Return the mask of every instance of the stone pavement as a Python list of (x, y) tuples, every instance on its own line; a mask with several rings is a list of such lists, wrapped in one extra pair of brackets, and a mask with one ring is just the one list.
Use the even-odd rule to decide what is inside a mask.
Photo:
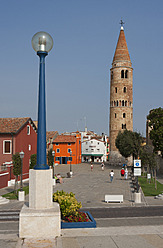
[[(6, 248), (9, 247), (23, 247), (27, 248), (44, 247), (67, 248), (94, 248), (98, 247), (117, 248), (130, 248), (145, 247), (143, 248), (163, 247), (163, 213), (161, 217), (145, 218), (116, 218), (96, 219), (97, 224), (97, 228), (93, 229), (62, 229), (62, 235), (56, 239), (52, 240), (22, 240), (18, 239), (18, 225), (7, 223), (0, 223), (0, 247)], [(163, 201), (155, 199), (152, 197), (142, 197), (142, 204), (135, 204), (134, 201), (130, 179), (125, 181), (120, 179), (120, 168), (115, 167), (114, 169), (115, 175), (112, 183), (110, 183), (109, 176), (111, 168), (106, 165), (103, 172), (99, 164), (95, 164), (92, 173), (89, 164), (82, 164), (80, 165), (72, 165), (74, 174), (72, 178), (66, 178), (69, 167), (68, 165), (60, 165), (55, 167), (55, 174), (60, 173), (63, 177), (64, 184), (57, 184), (54, 188), (54, 192), (62, 189), (67, 192), (72, 192), (76, 194), (76, 198), (82, 203), (83, 208), (102, 208), (105, 212), (105, 208), (123, 207), (146, 206), (163, 206)], [(123, 194), (124, 198), (124, 203), (105, 203), (104, 198), (105, 194)], [(9, 209), (21, 209), (23, 203), (16, 201), (10, 201), (10, 203), (0, 206), (0, 210)], [(0, 190), (0, 195), (1, 195), (10, 188)], [(5, 225), (5, 230), (1, 227)], [(28, 202), (28, 195), (26, 199)]]

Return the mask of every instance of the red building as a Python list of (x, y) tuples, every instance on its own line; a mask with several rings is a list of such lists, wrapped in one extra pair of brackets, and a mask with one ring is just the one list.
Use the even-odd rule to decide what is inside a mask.
[[(71, 162), (71, 164), (77, 164), (81, 163), (81, 135), (79, 132), (74, 135), (58, 135), (54, 141), (53, 142), (53, 149), (55, 152), (55, 162), (59, 164), (70, 164), (70, 160)], [(72, 156), (70, 156), (70, 151), (72, 152)]]
[(32, 120), (33, 119), (26, 117), (28, 118), (0, 118), (0, 188), (2, 188), (8, 186), (15, 177), (13, 174), (12, 157), (12, 155), (18, 152), (22, 151), (24, 152), (23, 165), (23, 179), (25, 179), (29, 177), (29, 173), (30, 157), (32, 154), (36, 154), (37, 150), (37, 138), (36, 127)]

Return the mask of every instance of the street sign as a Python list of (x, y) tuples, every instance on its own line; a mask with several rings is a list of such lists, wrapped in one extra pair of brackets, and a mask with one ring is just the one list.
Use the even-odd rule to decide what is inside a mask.
[(147, 179), (151, 179), (151, 174), (147, 174)]
[(141, 168), (141, 160), (134, 160), (134, 168)]
[(134, 168), (134, 176), (141, 176), (141, 168)]

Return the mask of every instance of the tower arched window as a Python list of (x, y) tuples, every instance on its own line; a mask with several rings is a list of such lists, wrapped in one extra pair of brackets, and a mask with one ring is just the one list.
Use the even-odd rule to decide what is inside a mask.
[(122, 100), (122, 106), (124, 106), (124, 100)]
[(123, 118), (126, 118), (126, 113), (123, 113)]
[(128, 70), (126, 70), (125, 73), (125, 78), (128, 78)]
[(121, 70), (121, 78), (124, 78), (124, 70)]
[(119, 102), (119, 106), (121, 106), (121, 99)]
[(115, 118), (117, 118), (117, 114), (115, 112)]
[(114, 106), (116, 106), (116, 101), (114, 101)]
[(111, 73), (111, 80), (113, 80), (113, 70)]
[(119, 104), (118, 103), (118, 99), (117, 102), (117, 107)]
[(124, 94), (125, 93), (127, 92), (127, 88), (125, 86), (123, 89)]
[(122, 124), (122, 129), (126, 129), (126, 124)]
[(115, 93), (117, 93), (117, 87), (115, 87)]
[(125, 106), (127, 106), (127, 101), (125, 101)]
[(111, 103), (111, 106), (113, 106), (113, 100)]

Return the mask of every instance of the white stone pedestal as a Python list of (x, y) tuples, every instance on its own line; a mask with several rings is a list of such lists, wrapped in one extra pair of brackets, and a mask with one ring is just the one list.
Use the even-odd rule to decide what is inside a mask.
[(8, 187), (12, 186), (12, 182), (10, 181), (8, 181)]
[(141, 193), (136, 193), (135, 191), (134, 196), (134, 202), (137, 203), (141, 203)]
[(18, 200), (21, 201), (25, 201), (25, 191), (19, 191), (18, 194)]
[(71, 178), (73, 176), (73, 172), (71, 170), (70, 175)]
[(57, 185), (56, 184), (56, 180), (57, 179), (53, 178), (53, 186)]
[(52, 176), (52, 169), (46, 170), (35, 170), (31, 169), (29, 173), (29, 207), (26, 203), (23, 207), (20, 213), (19, 228), (19, 238), (55, 238), (56, 236), (60, 236), (60, 224), (61, 226), (60, 211), (59, 204), (52, 201), (52, 193), (53, 193), (52, 189), (53, 185)]

